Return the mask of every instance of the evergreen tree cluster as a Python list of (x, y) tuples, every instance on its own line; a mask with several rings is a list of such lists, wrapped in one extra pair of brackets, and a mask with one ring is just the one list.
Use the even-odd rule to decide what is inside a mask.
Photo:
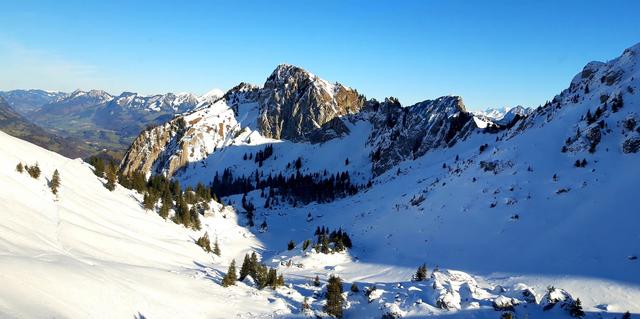
[(268, 145), (262, 150), (257, 152), (253, 160), (257, 163), (259, 167), (262, 167), (264, 161), (271, 157), (273, 153), (273, 147), (272, 145)]
[(248, 156), (246, 152), (243, 156), (243, 160), (252, 160), (252, 159), (257, 163), (259, 167), (262, 167), (264, 161), (271, 157), (273, 154), (273, 147), (270, 143), (262, 150), (258, 151), (254, 158), (253, 153), (249, 153), (249, 155)]
[(282, 274), (278, 274), (276, 269), (268, 267), (258, 261), (256, 253), (254, 251), (251, 255), (247, 254), (245, 256), (240, 271), (240, 281), (244, 280), (247, 276), (251, 276), (254, 280), (258, 288), (262, 289), (266, 287), (270, 287), (274, 289), (285, 284), (284, 277)]
[(94, 168), (94, 174), (99, 177), (104, 177), (105, 165), (104, 161), (101, 157), (93, 156), (89, 158), (89, 164), (93, 166)]
[[(593, 114), (592, 114), (590, 110), (588, 110), (585, 116), (585, 119), (587, 123), (589, 125), (595, 122), (601, 117), (604, 112), (603, 108), (602, 108), (598, 106)], [(606, 104), (604, 106), (606, 109)]]
[(316, 239), (316, 243), (313, 248), (318, 252), (322, 253), (327, 254), (335, 252), (341, 252), (347, 249), (352, 248), (352, 243), (350, 238), (347, 233), (340, 228), (336, 231), (329, 232), (329, 229), (323, 226), (317, 228), (315, 233)]
[(120, 178), (121, 185), (129, 189), (133, 189), (144, 195), (143, 198), (143, 207), (147, 210), (155, 211), (159, 200), (161, 202), (158, 214), (165, 219), (169, 217), (169, 213), (170, 209), (174, 209), (175, 213), (172, 220), (176, 223), (195, 229), (201, 229), (200, 215), (210, 208), (208, 203), (213, 199), (217, 201), (218, 197), (212, 192), (210, 187), (206, 187), (203, 183), (198, 183), (195, 189), (189, 186), (183, 191), (178, 181), (173, 181), (161, 175), (154, 175), (145, 181), (144, 174), (136, 172), (128, 176), (121, 175)]
[(116, 184), (118, 181), (118, 170), (115, 163), (113, 161), (109, 161), (108, 166), (102, 158), (95, 156), (91, 156), (88, 161), (94, 168), (94, 174), (101, 178), (106, 178), (107, 180), (105, 187), (111, 191), (115, 190)]
[(622, 96), (620, 93), (614, 97), (611, 102), (611, 107), (613, 113), (617, 112), (622, 108), (624, 104)]
[(235, 177), (230, 169), (226, 168), (221, 176), (217, 172), (211, 184), (213, 192), (222, 196), (247, 193), (254, 190), (259, 189), (264, 190), (268, 188), (269, 190), (267, 197), (268, 204), (264, 204), (267, 208), (278, 204), (282, 201), (292, 200), (293, 201), (301, 201), (306, 204), (315, 201), (320, 203), (329, 202), (339, 198), (357, 194), (360, 187), (352, 183), (348, 171), (329, 175), (325, 170), (323, 173), (303, 174), (299, 171), (287, 177), (280, 173), (274, 176), (270, 174), (266, 177), (258, 171), (247, 177), (243, 175), (239, 177)]
[(587, 163), (586, 159), (581, 159), (583, 160), (576, 160), (576, 162), (574, 164), (575, 167), (582, 168), (586, 167)]

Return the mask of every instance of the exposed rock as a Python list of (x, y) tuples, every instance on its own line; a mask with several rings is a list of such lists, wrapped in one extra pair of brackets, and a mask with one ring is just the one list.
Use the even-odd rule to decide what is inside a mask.
[(375, 174), (379, 175), (402, 160), (416, 158), (435, 148), (451, 146), (459, 140), (464, 138), (476, 128), (471, 113), (466, 112), (462, 99), (456, 96), (448, 96), (432, 100), (424, 101), (408, 107), (402, 107), (396, 99), (390, 98), (381, 103), (373, 101), (370, 106), (374, 111), (371, 121), (374, 127), (368, 142), (374, 150), (372, 154), (373, 170)]
[(519, 301), (514, 298), (511, 298), (501, 295), (496, 298), (493, 301), (492, 305), (495, 310), (500, 311), (513, 311), (515, 310), (515, 306), (519, 304)]
[(325, 124), (340, 116), (358, 112), (364, 104), (365, 99), (356, 91), (338, 83), (332, 84), (300, 68), (289, 65), (279, 65), (267, 79), (260, 93), (259, 101), (260, 105), (260, 113), (258, 122), (260, 131), (264, 136), (279, 139), (285, 139), (295, 141), (309, 141), (311, 133), (319, 129)]

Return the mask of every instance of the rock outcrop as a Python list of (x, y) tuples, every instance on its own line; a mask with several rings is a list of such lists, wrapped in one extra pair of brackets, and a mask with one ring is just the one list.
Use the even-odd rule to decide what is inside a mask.
[(259, 126), (260, 133), (267, 137), (278, 139), (285, 139), (293, 141), (310, 141), (310, 136), (324, 125), (341, 116), (358, 112), (364, 104), (365, 98), (355, 90), (346, 87), (338, 83), (332, 84), (298, 67), (287, 65), (279, 65), (267, 79), (260, 93), (259, 101), (260, 105)]
[(450, 146), (463, 139), (476, 128), (472, 114), (467, 112), (461, 98), (457, 96), (447, 96), (432, 100), (424, 101), (408, 107), (402, 107), (396, 98), (387, 98), (383, 103), (373, 102), (369, 105), (375, 112), (371, 119), (374, 128), (369, 138), (369, 144), (373, 150), (371, 156), (374, 174), (381, 174), (402, 160), (420, 157), (432, 149)]

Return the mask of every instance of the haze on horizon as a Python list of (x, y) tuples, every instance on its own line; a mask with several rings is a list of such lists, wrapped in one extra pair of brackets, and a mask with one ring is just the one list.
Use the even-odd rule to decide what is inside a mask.
[(5, 3), (0, 14), (0, 66), (4, 76), (0, 77), (0, 90), (36, 88), (49, 90), (102, 89), (114, 94), (127, 91), (149, 94), (172, 92), (190, 92), (202, 94), (214, 88), (229, 89), (241, 81), (260, 84), (280, 62), (297, 65), (325, 79), (355, 88), (367, 96), (379, 99), (393, 95), (406, 105), (444, 95), (461, 95), (469, 109), (522, 105), (533, 107), (543, 103), (568, 86), (571, 79), (588, 62), (617, 56), (626, 48), (640, 41), (640, 29), (637, 24), (640, 1), (595, 1), (542, 1), (515, 3), (507, 1), (489, 1), (473, 6), (466, 1), (404, 1), (401, 6), (396, 2), (333, 1), (321, 2), (280, 1), (276, 4), (269, 2), (220, 2), (196, 1), (180, 4), (167, 2), (83, 1), (25, 1)]

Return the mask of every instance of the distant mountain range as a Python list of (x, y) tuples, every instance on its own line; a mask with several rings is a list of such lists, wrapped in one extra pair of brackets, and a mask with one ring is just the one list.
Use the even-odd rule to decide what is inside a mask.
[(0, 126), (1, 130), (9, 134), (48, 149), (72, 158), (85, 156), (96, 152), (97, 150), (79, 140), (71, 138), (65, 138), (54, 134), (34, 124), (25, 118), (10, 106), (4, 98), (0, 97)]
[[(133, 139), (146, 126), (159, 124), (170, 120), (174, 115), (192, 110), (201, 103), (210, 102), (222, 96), (221, 90), (214, 90), (200, 97), (189, 93), (168, 94), (145, 96), (130, 92), (124, 92), (116, 97), (102, 90), (76, 91), (69, 93), (38, 90), (14, 90), (0, 93), (12, 111), (8, 111), (4, 113), (20, 116), (21, 120), (15, 123), (28, 123), (35, 135), (51, 134), (65, 139), (72, 144), (85, 144), (74, 147), (72, 152), (62, 151), (64, 155), (85, 157), (107, 150), (114, 158), (119, 158), (128, 147)], [(3, 125), (2, 129), (10, 133), (15, 132), (15, 128), (5, 130)], [(26, 124), (20, 127), (26, 128)]]

